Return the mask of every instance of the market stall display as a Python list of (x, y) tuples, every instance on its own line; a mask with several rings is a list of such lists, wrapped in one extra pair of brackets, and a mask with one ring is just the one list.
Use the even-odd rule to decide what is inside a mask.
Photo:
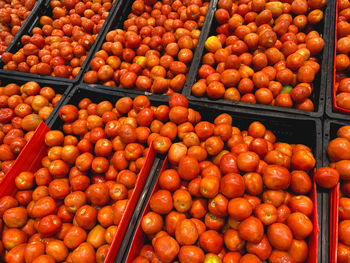
[(246, 262), (283, 263), (341, 263), (350, 261), (349, 185), (348, 170), (350, 157), (349, 82), (349, 0), (101, 0), (0, 0), (0, 261), (8, 263), (67, 262), (109, 262), (146, 263), (165, 262), (242, 263)]

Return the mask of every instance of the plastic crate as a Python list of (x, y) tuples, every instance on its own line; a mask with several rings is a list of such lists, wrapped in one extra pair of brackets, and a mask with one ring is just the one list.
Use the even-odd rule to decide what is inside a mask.
[[(316, 162), (316, 168), (321, 167), (322, 163), (322, 142), (321, 121), (318, 119), (300, 116), (290, 116), (285, 114), (269, 112), (265, 113), (234, 108), (227, 109), (227, 106), (212, 106), (190, 103), (190, 107), (205, 114), (201, 120), (212, 121), (220, 114), (225, 112), (229, 114), (233, 117), (233, 125), (245, 130), (249, 127), (250, 123), (257, 120), (265, 124), (267, 129), (271, 130), (276, 136), (278, 141), (292, 143), (301, 143), (310, 147), (313, 151)], [(312, 219), (314, 225), (314, 229), (309, 240), (309, 247), (310, 255), (308, 262), (312, 263), (323, 262), (328, 262), (329, 247), (324, 242), (323, 228), (320, 234), (319, 222), (325, 217), (318, 211), (322, 211), (324, 197), (323, 193), (318, 191), (315, 182), (313, 182), (313, 188), (310, 196), (314, 202), (314, 215)], [(127, 235), (124, 241), (125, 255), (118, 255), (118, 262), (122, 262), (131, 263), (133, 259), (137, 256), (141, 248), (145, 241), (145, 236), (140, 225), (142, 216), (149, 210), (149, 196), (142, 209), (142, 214), (137, 217), (134, 215), (131, 221), (137, 222), (136, 226), (130, 226), (127, 232), (130, 237), (129, 241), (126, 240)], [(148, 194), (150, 196), (155, 190), (159, 174), (154, 174), (153, 182)], [(161, 170), (167, 169), (167, 161), (165, 161)]]
[[(23, 150), (13, 166), (4, 178), (4, 179), (0, 184), (0, 197), (7, 195), (13, 195), (16, 193), (15, 184), (15, 179), (18, 174), (23, 171), (29, 171), (34, 172), (41, 167), (41, 160), (47, 153), (48, 148), (45, 144), (45, 134), (51, 129), (42, 121), (32, 138)], [(151, 170), (153, 170), (158, 162), (154, 162), (156, 154), (152, 144), (146, 158), (145, 163), (138, 175), (136, 183), (132, 194), (129, 200), (124, 213), (122, 217), (108, 254), (105, 260), (106, 263), (110, 263), (114, 262), (115, 257), (118, 251), (129, 223), (130, 219), (134, 212), (135, 207), (138, 201), (143, 199), (145, 195), (141, 195), (144, 185)], [(33, 152), (37, 153), (34, 156)]]
[[(207, 39), (211, 23), (213, 19), (215, 14), (214, 10), (219, 0), (210, 0), (210, 2), (203, 26), (202, 25), (200, 37), (198, 41), (196, 49), (194, 53), (192, 61), (189, 69), (184, 87), (191, 84), (193, 81), (197, 66), (196, 65), (201, 62), (200, 54), (202, 54), (204, 47), (205, 40)], [(125, 0), (118, 3), (113, 14), (110, 18), (108, 25), (103, 33), (99, 38), (98, 42), (95, 49), (94, 48), (94, 53), (101, 50), (102, 46), (105, 41), (107, 33), (112, 30), (116, 29), (120, 29), (124, 28), (123, 24), (127, 17), (131, 11), (132, 4), (135, 0)], [(121, 87), (105, 86), (101, 84), (85, 84), (98, 89), (103, 89), (119, 91), (128, 93), (132, 94), (143, 95), (147, 95), (152, 94), (157, 97), (166, 97), (168, 100), (169, 96), (167, 95), (158, 94), (132, 89), (126, 89)], [(88, 66), (83, 69), (83, 76), (91, 69), (89, 65), (94, 56), (89, 57), (89, 62)], [(81, 83), (85, 83), (82, 77)]]
[[(329, 196), (330, 200), (330, 209), (328, 214), (330, 214), (329, 227), (329, 240), (330, 255), (329, 262), (337, 262), (338, 235), (339, 215), (339, 205), (340, 187), (340, 183), (338, 183), (337, 186), (331, 189)], [(339, 128), (345, 125), (350, 125), (350, 123), (334, 120), (326, 120), (324, 124), (323, 155), (323, 166), (329, 166), (329, 159), (327, 153), (327, 149), (329, 142), (337, 137), (337, 132)]]
[[(132, 263), (133, 259), (137, 257), (139, 253), (147, 238), (142, 229), (141, 224), (141, 219), (146, 213), (150, 211), (150, 202), (149, 204), (150, 199), (146, 202), (143, 212), (138, 221), (134, 235), (132, 236), (130, 246), (128, 252), (124, 257), (124, 262), (128, 263)], [(314, 210), (312, 218), (312, 221), (314, 225), (314, 229), (309, 239), (309, 256), (307, 262), (310, 263), (318, 263), (318, 231), (319, 233), (318, 224), (318, 219), (316, 191), (316, 184), (313, 180), (313, 188), (310, 197), (314, 201)], [(164, 171), (169, 166), (166, 158), (160, 172), (155, 179), (158, 179), (158, 178), (162, 171)], [(151, 196), (157, 191), (159, 187), (158, 184), (158, 180), (154, 184)]]
[[(73, 79), (59, 77), (47, 76), (42, 75), (16, 71), (6, 70), (3, 69), (4, 63), (0, 59), (0, 74), (5, 74), (19, 79), (24, 77), (35, 78), (35, 80), (43, 80), (64, 82), (73, 83), (77, 83), (80, 79), (82, 75), (83, 69), (88, 66), (88, 62), (89, 62), (98, 41), (105, 29), (110, 20), (111, 15), (115, 12), (115, 8), (118, 2), (122, 2), (122, 0), (115, 0), (112, 7), (109, 12), (109, 14), (104, 23), (93, 44), (90, 49), (82, 66), (77, 76)], [(43, 2), (35, 14), (31, 17), (30, 22), (27, 18), (25, 26), (23, 25), (21, 28), (20, 34), (17, 34), (13, 42), (6, 51), (13, 53), (17, 52), (23, 45), (20, 40), (23, 35), (32, 35), (32, 31), (34, 27), (40, 27), (40, 16), (47, 16), (52, 17), (52, 9), (50, 5), (50, 0), (39, 0)]]
[[(315, 110), (314, 112), (300, 110), (293, 108), (289, 108), (274, 106), (233, 101), (222, 99), (213, 99), (206, 97), (208, 96), (198, 97), (192, 95), (192, 86), (199, 80), (198, 71), (202, 63), (202, 58), (206, 51), (202, 49), (203, 51), (200, 55), (199, 60), (192, 72), (194, 74), (191, 82), (186, 82), (182, 94), (192, 101), (221, 105), (225, 105), (233, 107), (250, 108), (266, 111), (272, 111), (316, 117), (321, 117), (324, 112), (325, 96), (327, 85), (326, 83), (328, 70), (329, 50), (329, 46), (332, 38), (329, 37), (330, 25), (332, 14), (332, 9), (329, 3), (332, 1), (328, 1), (327, 7), (323, 8), (325, 15), (322, 23), (317, 28), (324, 40), (324, 48), (322, 52), (320, 63), (320, 70), (315, 78), (314, 85), (314, 91), (310, 98), (313, 101)], [(217, 35), (216, 29), (220, 24), (214, 19), (211, 25), (209, 36)], [(217, 6), (215, 6), (213, 12), (217, 11)]]

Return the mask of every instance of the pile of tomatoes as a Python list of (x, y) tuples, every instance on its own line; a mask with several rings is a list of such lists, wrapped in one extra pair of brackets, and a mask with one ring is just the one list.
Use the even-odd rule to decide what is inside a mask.
[(349, 55), (350, 51), (350, 0), (339, 0), (338, 3), (338, 15), (337, 34), (337, 45), (335, 65), (336, 65), (336, 78), (335, 89), (337, 94), (336, 97), (336, 102), (338, 106), (346, 109), (350, 109), (350, 59)]
[(22, 47), (14, 54), (6, 52), (2, 55), (2, 59), (5, 64), (4, 69), (43, 75), (53, 76), (72, 79), (76, 77), (88, 53), (104, 23), (113, 4), (113, 0), (101, 1), (91, 1), (67, 0), (61, 1), (55, 0), (51, 0), (50, 5), (52, 9), (52, 17), (44, 15), (40, 17), (40, 25), (32, 29), (32, 35), (23, 35), (21, 39)]
[[(229, 114), (221, 114), (213, 122), (201, 121), (194, 125), (185, 118), (177, 122), (177, 129), (172, 130), (174, 136), (179, 137), (179, 142), (172, 144), (167, 155), (170, 168), (161, 173), (158, 179), (157, 189), (151, 197), (149, 203), (150, 211), (141, 219), (141, 227), (153, 245), (145, 244), (133, 263), (162, 262), (173, 262), (177, 260), (182, 263), (211, 262), (247, 262), (252, 263), (267, 260), (271, 262), (305, 262), (308, 255), (308, 246), (306, 240), (313, 231), (313, 224), (310, 218), (313, 214), (314, 203), (308, 196), (312, 188), (312, 182), (308, 174), (315, 167), (315, 159), (310, 149), (306, 145), (277, 142), (275, 135), (259, 122), (252, 122), (246, 132), (232, 126), (233, 120)], [(175, 108), (187, 109), (186, 100), (180, 97), (175, 107), (170, 106), (170, 112)]]
[(19, 30), (21, 26), (29, 15), (31, 11), (34, 7), (37, 1), (33, 0), (18, 0), (14, 1), (4, 0), (0, 0), (0, 18), (1, 16), (0, 25), (0, 55), (2, 55), (13, 39)]
[(53, 130), (46, 133), (44, 142), (48, 148), (47, 155), (41, 159), (42, 167), (33, 173), (28, 171), (21, 172), (15, 179), (17, 193), (13, 196), (5, 196), (0, 199), (0, 231), (2, 237), (0, 243), (0, 253), (4, 262), (26, 262), (30, 263), (55, 262), (104, 262), (136, 182), (138, 173), (143, 166), (152, 138), (158, 137), (156, 149), (162, 150), (159, 138), (164, 138), (159, 134), (168, 134), (173, 126), (164, 124), (172, 113), (166, 105), (151, 107), (147, 96), (138, 96), (133, 100), (128, 97), (120, 98), (115, 105), (108, 101), (103, 101), (97, 104), (86, 98), (82, 99), (77, 106), (65, 105), (60, 108), (59, 115), (64, 122), (61, 130)]
[(124, 22), (124, 29), (116, 29), (107, 33), (106, 41), (102, 46), (102, 50), (98, 51), (90, 64), (91, 70), (85, 74), (84, 79), (85, 83), (101, 83), (107, 86), (118, 86), (129, 89), (134, 89), (156, 93), (170, 93), (181, 91), (185, 83), (186, 78), (201, 31), (209, 4), (209, 0), (177, 0), (173, 1), (167, 0), (160, 1), (152, 0), (136, 0), (131, 6), (132, 11)]
[(199, 80), (192, 86), (192, 94), (198, 97), (207, 96), (213, 99), (223, 98), (229, 100), (278, 106), (313, 111), (315, 106), (310, 98), (314, 88), (313, 81), (320, 68), (318, 57), (324, 46), (324, 42), (315, 28), (323, 19), (323, 13), (322, 8), (326, 5), (326, 1), (318, 0), (274, 1), (256, 0), (248, 1), (219, 0), (218, 9), (215, 14), (216, 21), (219, 25), (216, 29), (217, 35), (209, 37), (204, 45), (208, 52), (202, 58), (202, 65), (198, 72)]
[(40, 87), (38, 83), (31, 81), (20, 86), (14, 83), (12, 83), (2, 86), (0, 84), (0, 163), (0, 176), (1, 180), (3, 177), (10, 168), (16, 157), (32, 136), (35, 130), (42, 120), (46, 120), (49, 116), (54, 108), (61, 98), (61, 94), (57, 94), (52, 87)]
[(347, 197), (350, 196), (350, 126), (344, 126), (338, 129), (336, 138), (329, 142), (327, 149), (328, 155), (330, 162), (330, 167), (319, 168), (316, 174), (316, 180), (317, 178), (317, 174), (321, 174), (324, 179), (324, 183), (321, 183), (321, 186), (329, 188), (336, 185), (339, 179), (341, 180), (341, 195), (339, 199), (339, 218), (340, 222), (338, 228), (338, 240), (337, 263), (347, 263), (350, 259), (350, 198)]

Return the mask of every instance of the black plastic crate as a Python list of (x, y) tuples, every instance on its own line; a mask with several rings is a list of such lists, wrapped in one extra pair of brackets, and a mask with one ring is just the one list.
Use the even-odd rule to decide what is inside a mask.
[(0, 74), (0, 80), (2, 85), (8, 85), (6, 84), (14, 83), (18, 85), (22, 85), (30, 81), (34, 81), (38, 83), (39, 84), (41, 88), (47, 86), (53, 88), (56, 93), (62, 94), (61, 100), (59, 102), (53, 110), (48, 118), (45, 123), (48, 124), (52, 121), (51, 120), (55, 114), (59, 106), (65, 99), (68, 95), (73, 85), (68, 83), (59, 83), (55, 81), (44, 80), (38, 79), (34, 79), (23, 77), (19, 78), (15, 78), (11, 76)]
[[(283, 113), (261, 112), (246, 110), (239, 108), (227, 108), (227, 106), (221, 106), (213, 105), (209, 108), (197, 103), (190, 102), (190, 107), (198, 111), (202, 114), (202, 120), (207, 121), (213, 121), (216, 117), (222, 113), (227, 113), (233, 117), (233, 125), (246, 130), (252, 122), (257, 120), (261, 122), (276, 135), (278, 141), (291, 143), (301, 143), (307, 145), (312, 149), (316, 162), (317, 168), (322, 166), (322, 120), (303, 116), (290, 116)], [(134, 237), (136, 228), (140, 223), (142, 214), (153, 189), (159, 176), (160, 169), (153, 176), (152, 182), (146, 199), (143, 203), (143, 205), (139, 215), (135, 214), (133, 216), (122, 245), (120, 251), (124, 250), (123, 254), (119, 253), (114, 262), (125, 262), (130, 249), (131, 242)], [(324, 230), (321, 221), (328, 218), (323, 215), (323, 205), (324, 196), (317, 187), (317, 201), (318, 217), (320, 230), (318, 240), (318, 262), (328, 262), (328, 258), (329, 246), (325, 247), (327, 244), (322, 243), (325, 236), (323, 232)], [(139, 201), (137, 207), (142, 205)]]
[[(10, 52), (10, 51), (16, 44), (19, 41), (21, 36), (26, 33), (26, 28), (31, 24), (32, 24), (40, 9), (41, 9), (45, 2), (45, 0), (38, 0), (35, 5), (31, 11), (29, 15), (21, 26), (19, 30), (9, 45), (6, 49), (5, 52)], [(1, 54), (0, 56), (1, 58)]]
[[(210, 0), (210, 2), (203, 26), (202, 26), (196, 49), (193, 55), (193, 58), (188, 71), (185, 84), (183, 90), (185, 89), (186, 84), (190, 85), (193, 81), (197, 66), (196, 65), (201, 61), (200, 55), (203, 52), (205, 40), (207, 39), (209, 32), (210, 26), (215, 14), (214, 10), (219, 0)], [(127, 18), (131, 11), (132, 3), (136, 0), (126, 0), (124, 1), (120, 1), (116, 6), (115, 10), (110, 18), (107, 26), (105, 31), (101, 34), (94, 49), (94, 55), (97, 51), (101, 50), (102, 46), (105, 41), (107, 33), (115, 29), (120, 29), (124, 28), (123, 23)], [(126, 92), (131, 94), (146, 95), (152, 94), (155, 96), (160, 98), (165, 97), (169, 98), (169, 95), (158, 94), (132, 89), (128, 89), (120, 87), (109, 86), (105, 86), (101, 84), (88, 84), (84, 82), (83, 77), (85, 73), (92, 69), (90, 67), (90, 62), (95, 56), (91, 56), (88, 60), (89, 64), (83, 68), (83, 72), (81, 82), (94, 88), (112, 90)]]
[[(190, 82), (186, 82), (182, 94), (192, 101), (221, 105), (226, 105), (228, 106), (257, 109), (264, 111), (274, 111), (316, 117), (320, 117), (323, 115), (324, 111), (325, 96), (327, 84), (328, 60), (332, 59), (329, 55), (329, 47), (332, 40), (329, 36), (331, 25), (330, 27), (330, 22), (332, 19), (332, 15), (334, 8), (332, 10), (332, 4), (330, 4), (336, 0), (328, 0), (328, 4), (324, 9), (325, 15), (322, 24), (318, 25), (317, 29), (324, 40), (324, 49), (323, 49), (320, 61), (320, 70), (315, 77), (313, 93), (310, 98), (313, 101), (315, 110), (314, 112), (306, 111), (297, 109), (266, 105), (232, 101), (224, 99), (212, 99), (206, 96), (198, 97), (192, 95), (192, 86), (199, 80), (198, 71), (202, 63), (202, 58), (206, 51), (202, 49), (203, 51), (198, 59), (198, 62), (192, 70), (193, 75)], [(211, 25), (209, 36), (217, 35), (216, 28), (221, 25), (214, 19)], [(217, 11), (217, 6), (215, 6), (213, 12)]]
[(328, 75), (327, 82), (326, 100), (325, 105), (326, 103), (325, 111), (327, 116), (335, 119), (350, 120), (350, 115), (349, 115), (345, 113), (338, 112), (334, 109), (333, 108), (333, 81), (335, 70), (333, 72), (333, 70), (335, 66), (334, 62), (335, 54), (335, 41), (337, 37), (335, 34), (336, 22), (336, 16), (337, 0), (334, 0), (329, 2), (329, 6), (330, 4), (333, 11), (334, 10), (331, 15), (330, 25), (329, 44), (329, 60), (327, 72)]
[[(122, 0), (116, 0), (113, 4), (109, 12), (109, 14), (89, 51), (83, 64), (77, 76), (73, 79), (57, 77), (49, 76), (45, 76), (37, 74), (33, 74), (25, 72), (7, 70), (3, 70), (4, 62), (0, 60), (0, 74), (4, 74), (9, 75), (14, 77), (12, 78), (21, 78), (25, 77), (29, 78), (33, 78), (36, 80), (42, 80), (63, 82), (72, 83), (77, 83), (80, 79), (82, 75), (84, 68), (88, 66), (88, 62), (89, 62), (98, 41), (105, 29), (110, 20), (111, 15), (113, 14), (116, 6), (118, 2), (122, 2)], [(23, 35), (32, 35), (32, 31), (34, 27), (40, 27), (40, 16), (47, 16), (52, 17), (52, 9), (50, 5), (50, 0), (38, 0), (44, 2), (37, 11), (31, 18), (29, 22), (28, 18), (26, 21), (27, 23), (21, 27), (20, 34), (17, 34), (14, 40), (6, 51), (13, 53), (17, 52), (23, 45), (20, 40)]]

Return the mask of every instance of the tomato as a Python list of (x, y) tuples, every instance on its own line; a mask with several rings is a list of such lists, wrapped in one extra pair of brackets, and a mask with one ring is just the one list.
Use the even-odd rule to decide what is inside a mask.
[(241, 221), (245, 219), (250, 216), (252, 212), (252, 208), (250, 204), (246, 199), (242, 198), (233, 198), (235, 199), (231, 199), (228, 204), (228, 212), (231, 217), (236, 220)]
[(181, 262), (188, 263), (192, 262), (195, 263), (199, 263), (204, 261), (204, 257), (205, 257), (204, 253), (202, 249), (196, 246), (182, 246), (179, 251), (178, 257)]
[(249, 152), (244, 152), (239, 154), (237, 158), (237, 163), (239, 170), (246, 172), (254, 172), (257, 167), (259, 163), (260, 158), (259, 157), (256, 153), (247, 151)]
[(27, 245), (24, 251), (24, 257), (25, 261), (29, 262), (33, 262), (36, 258), (44, 254), (45, 250), (45, 245), (40, 241), (36, 241), (28, 244)]
[(294, 260), (290, 254), (285, 251), (273, 250), (269, 258), (269, 261), (272, 262), (294, 262)]
[(198, 176), (199, 172), (199, 165), (197, 159), (193, 158), (195, 157), (186, 156), (180, 160), (179, 165), (177, 171), (179, 175), (182, 179), (189, 180), (191, 180)]
[(16, 228), (12, 228), (10, 229), (5, 229), (3, 232), (2, 238), (3, 244), (5, 249), (10, 250), (19, 245), (25, 242), (26, 242), (27, 238), (26, 233)]
[(19, 245), (13, 248), (6, 254), (5, 259), (6, 262), (23, 262), (24, 260), (24, 252), (26, 245), (27, 244), (19, 244)]
[(31, 189), (34, 185), (34, 176), (32, 173), (28, 172), (22, 172), (15, 178), (15, 182), (17, 189), (22, 190), (26, 190)]
[(281, 189), (287, 189), (289, 186), (291, 179), (291, 177), (289, 171), (284, 167), (277, 165), (269, 165), (264, 168), (263, 173), (263, 178), (264, 184), (267, 188), (276, 190)]
[(90, 244), (96, 249), (102, 246), (105, 242), (105, 230), (102, 226), (98, 225), (96, 225), (89, 233), (86, 241)]
[(339, 179), (339, 174), (337, 170), (333, 168), (327, 167), (320, 167), (322, 168), (317, 169), (315, 175), (315, 179), (318, 184), (323, 187), (327, 188), (331, 188), (333, 187), (338, 183)]
[(199, 244), (201, 248), (210, 253), (219, 253), (222, 248), (223, 244), (223, 237), (217, 232), (213, 230), (209, 230), (204, 232), (199, 236)]
[(293, 239), (292, 243), (288, 251), (289, 253), (296, 262), (301, 262), (306, 260), (308, 253), (308, 247), (307, 243), (303, 240), (299, 240)]
[(169, 170), (166, 170), (160, 174), (158, 182), (160, 187), (163, 189), (171, 191), (174, 191), (179, 188), (180, 184), (180, 177), (176, 170), (171, 169), (167, 169)]
[(46, 254), (53, 257), (56, 261), (61, 261), (65, 259), (68, 255), (68, 250), (66, 246), (64, 245), (63, 241), (59, 240), (52, 240), (51, 242), (50, 240), (46, 246)]
[(281, 250), (288, 250), (291, 245), (293, 237), (292, 233), (288, 226), (284, 224), (280, 223), (275, 223), (268, 227), (267, 234), (267, 236), (271, 245), (276, 249)]
[(96, 262), (99, 263), (103, 263), (108, 254), (110, 247), (110, 245), (103, 245), (99, 247), (96, 252)]
[(263, 225), (260, 220), (255, 217), (251, 216), (242, 221), (238, 228), (238, 233), (241, 238), (249, 242), (257, 243), (260, 242), (263, 237), (264, 232), (263, 229)]
[(162, 136), (158, 136), (153, 140), (153, 144), (155, 149), (157, 152), (162, 154), (166, 153), (169, 149), (171, 145), (171, 141), (168, 137)]
[(3, 215), (3, 218), (5, 225), (11, 228), (19, 228), (25, 225), (25, 224), (27, 220), (27, 212), (25, 208), (21, 207), (17, 207), (13, 208), (10, 208), (5, 211)]
[(57, 208), (56, 205), (56, 204), (53, 198), (49, 196), (45, 196), (41, 198), (38, 201), (34, 202), (32, 209), (29, 214), (32, 217), (37, 218), (41, 218), (51, 214), (55, 213)]
[(71, 257), (74, 263), (75, 260), (76, 261), (91, 262), (95, 262), (95, 252), (93, 246), (89, 243), (86, 242), (82, 243), (72, 252)]
[(337, 253), (338, 261), (341, 262), (346, 262), (348, 260), (349, 256), (348, 251), (349, 253), (349, 247), (341, 243), (338, 244), (338, 249)]
[(311, 199), (309, 197), (300, 195), (302, 196), (293, 196), (290, 200), (288, 204), (292, 212), (300, 212), (308, 216), (309, 218), (312, 214), (313, 210), (313, 203)]
[(347, 204), (349, 200), (348, 198), (344, 197), (343, 197), (339, 199), (339, 215), (341, 219), (349, 219), (348, 212), (348, 208), (349, 206)]
[(80, 191), (76, 191), (67, 195), (64, 200), (64, 203), (67, 208), (68, 211), (72, 213), (74, 213), (78, 210), (77, 209), (86, 204), (87, 201), (85, 193)]
[(60, 108), (59, 113), (60, 118), (66, 122), (70, 123), (74, 121), (78, 118), (78, 108), (73, 105), (65, 105)]
[(167, 235), (165, 235), (156, 239), (154, 246), (154, 249), (156, 254), (159, 258), (161, 260), (164, 262), (171, 262), (178, 254), (180, 249), (179, 245), (174, 238), (171, 237)]
[(216, 196), (218, 194), (220, 185), (219, 186), (219, 181), (217, 177), (211, 176), (207, 176), (203, 178), (202, 178), (200, 182), (200, 191), (201, 195), (208, 198), (212, 198)]
[(162, 229), (163, 225), (163, 220), (161, 216), (153, 212), (148, 212), (143, 218), (141, 224), (143, 231), (147, 234), (154, 234), (158, 232)]
[(196, 241), (198, 238), (198, 232), (195, 224), (189, 219), (184, 219), (180, 221), (179, 221), (175, 229), (175, 235), (176, 239), (180, 245), (193, 245)]
[(257, 244), (253, 243), (247, 243), (246, 248), (247, 248), (247, 252), (257, 255), (260, 259), (261, 260), (266, 260), (269, 256), (271, 254), (272, 248), (266, 236), (264, 235), (263, 239), (258, 243)]
[(293, 232), (293, 236), (298, 239), (304, 239), (311, 234), (311, 233), (313, 229), (313, 225), (310, 219), (305, 215), (299, 212), (295, 212), (290, 215), (287, 220), (287, 223), (289, 227), (292, 231)]
[(65, 196), (68, 195), (69, 191), (69, 186), (68, 181), (67, 181), (64, 179), (55, 179), (49, 183), (49, 193), (53, 198), (60, 199), (64, 199)]
[(39, 233), (45, 236), (50, 236), (55, 234), (58, 232), (62, 225), (62, 221), (61, 220), (58, 216), (54, 215), (49, 215), (42, 218), (39, 223), (38, 229)]
[(108, 203), (109, 199), (109, 190), (106, 184), (102, 183), (95, 183), (97, 184), (93, 184), (88, 187), (85, 193), (86, 193), (87, 200), (92, 204), (95, 205), (104, 205)]
[(78, 225), (79, 226), (87, 230), (89, 230), (93, 228), (96, 223), (96, 221), (97, 213), (95, 208), (91, 206), (87, 205), (82, 205), (77, 211), (74, 217), (75, 220)]
[(230, 173), (236, 173), (238, 172), (237, 161), (237, 156), (231, 153), (226, 153), (228, 154), (224, 154), (220, 160), (220, 170), (224, 175)]
[(242, 196), (245, 190), (245, 186), (244, 181), (241, 175), (233, 173), (229, 173), (224, 176), (221, 180), (220, 185), (220, 190), (225, 197), (229, 198), (233, 198), (237, 197)]
[(166, 190), (158, 190), (157, 192), (153, 194), (150, 200), (150, 204), (151, 210), (157, 213), (162, 214), (167, 214), (172, 210), (173, 206), (173, 202), (172, 197), (170, 192)]
[(229, 229), (225, 232), (224, 237), (224, 242), (227, 248), (231, 251), (237, 251), (241, 249), (244, 245), (244, 241), (243, 240), (239, 238), (237, 230)]
[(228, 210), (228, 201), (225, 196), (221, 195), (223, 194), (219, 194), (216, 196), (211, 200), (209, 202), (208, 208), (211, 213), (217, 216), (222, 217), (226, 216), (228, 213), (227, 208)]
[(308, 174), (305, 172), (300, 170), (296, 170), (291, 172), (291, 181), (290, 186), (294, 193), (299, 194), (306, 194), (310, 191), (312, 187), (312, 183), (310, 178)]
[(84, 242), (87, 236), (87, 235), (84, 229), (80, 227), (76, 226), (72, 226), (68, 231), (65, 236), (63, 242), (64, 240), (64, 244), (68, 247), (66, 248), (72, 249), (77, 247), (82, 243)]

